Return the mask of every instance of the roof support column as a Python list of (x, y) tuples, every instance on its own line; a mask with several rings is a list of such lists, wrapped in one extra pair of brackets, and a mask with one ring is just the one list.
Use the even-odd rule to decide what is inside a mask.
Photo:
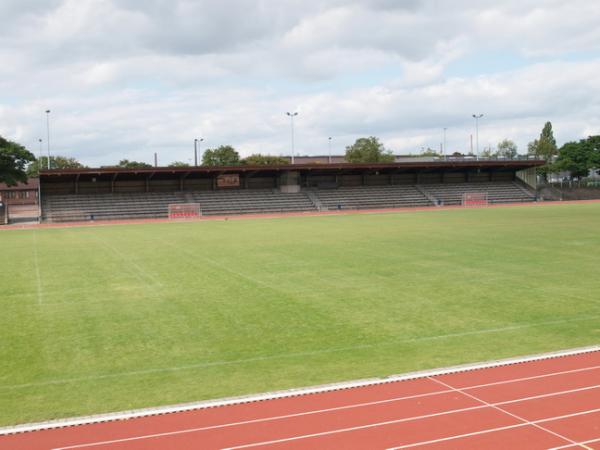
[(115, 173), (112, 178), (111, 181), (111, 193), (114, 193), (115, 191), (115, 181), (118, 175), (119, 174)]

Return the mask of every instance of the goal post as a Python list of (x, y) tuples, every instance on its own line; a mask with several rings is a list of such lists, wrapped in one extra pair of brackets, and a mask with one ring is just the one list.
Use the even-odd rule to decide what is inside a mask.
[(489, 203), (488, 198), (488, 192), (469, 192), (463, 194), (462, 201), (462, 207), (477, 207), (488, 206)]
[(168, 204), (168, 219), (182, 219), (197, 218), (201, 216), (201, 205), (198, 203), (179, 203), (175, 204)]

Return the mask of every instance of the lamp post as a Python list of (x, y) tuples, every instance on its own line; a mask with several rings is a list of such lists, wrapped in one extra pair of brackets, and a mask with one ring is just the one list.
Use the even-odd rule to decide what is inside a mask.
[[(38, 223), (41, 223), (42, 219), (41, 200), (41, 183), (38, 182), (37, 198), (38, 208)], [(42, 138), (38, 138), (39, 146), (39, 153), (40, 161), (38, 164), (38, 178), (39, 180), (39, 173), (41, 169), (40, 165), (39, 164), (41, 164), (41, 159), (43, 151), (42, 145), (43, 141)]]
[(194, 141), (194, 166), (197, 167), (198, 165), (198, 159), (197, 146), (198, 142), (201, 142), (205, 139), (201, 138), (199, 139), (195, 138)]
[(44, 112), (46, 113), (47, 137), (47, 148), (48, 158), (47, 165), (47, 169), (50, 170), (50, 131), (49, 116), (51, 111), (48, 109)]
[(331, 149), (332, 137), (328, 137), (328, 161), (330, 165), (332, 162), (332, 156)]
[(443, 156), (445, 156), (447, 151), (446, 142), (447, 127), (444, 127), (443, 130)]
[(480, 119), (485, 115), (481, 114), (474, 114), (471, 116), (475, 119), (476, 127), (476, 144), (477, 158), (479, 158), (479, 134), (478, 127), (479, 119)]
[(291, 157), (291, 164), (295, 164), (295, 160), (294, 135), (294, 117), (298, 116), (298, 112), (286, 112), (286, 115), (290, 117), (291, 121), (291, 152), (292, 150)]

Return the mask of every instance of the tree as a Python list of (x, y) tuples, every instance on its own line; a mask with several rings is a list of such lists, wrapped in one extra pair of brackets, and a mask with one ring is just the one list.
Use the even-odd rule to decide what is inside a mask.
[(0, 182), (3, 182), (10, 186), (15, 185), (19, 182), (26, 182), (28, 177), (26, 169), (27, 165), (36, 159), (33, 153), (29, 152), (25, 147), (15, 142), (6, 139), (0, 136)]
[(190, 164), (183, 162), (179, 161), (175, 161), (168, 165), (170, 166), (167, 167), (190, 167)]
[(122, 159), (124, 160), (120, 160), (116, 167), (121, 168), (133, 169), (140, 168), (151, 168), (154, 167), (150, 164), (143, 162), (135, 161), (131, 161), (127, 159)]
[(559, 151), (559, 155), (554, 166), (554, 171), (569, 171), (572, 178), (580, 178), (588, 175), (590, 167), (590, 157), (589, 153), (584, 145), (582, 145), (582, 141), (578, 142), (570, 142), (563, 145)]
[(393, 162), (395, 159), (393, 154), (384, 148), (383, 144), (380, 143), (377, 137), (372, 136), (367, 138), (358, 138), (353, 145), (346, 147), (346, 153), (345, 158), (347, 162), (354, 163), (362, 163)]
[(506, 158), (511, 158), (509, 159), (515, 158), (518, 154), (518, 147), (513, 141), (508, 139), (503, 139), (497, 146), (497, 151), (495, 156)]
[[(67, 157), (58, 155), (56, 156), (50, 156), (50, 169), (70, 169), (82, 168), (86, 167), (76, 159), (71, 157)], [(37, 177), (40, 169), (45, 171), (48, 167), (48, 156), (42, 156), (35, 161), (27, 167), (27, 172), (28, 176), (33, 177)]]
[(485, 147), (481, 152), (480, 156), (486, 158), (491, 158), (496, 156), (497, 154), (497, 152), (492, 151), (491, 145), (490, 147)]
[(242, 164), (249, 165), (279, 165), (290, 164), (289, 160), (283, 157), (277, 156), (266, 155), (258, 154), (254, 154), (249, 156), (242, 160)]
[(428, 148), (421, 151), (420, 156), (438, 157), (441, 156), (441, 153), (440, 153), (435, 150), (428, 147)]
[(583, 139), (578, 142), (570, 142), (563, 145), (559, 151), (559, 155), (554, 166), (554, 170), (559, 171), (569, 171), (572, 178), (582, 178), (588, 176), (590, 170), (600, 168), (600, 136), (591, 136), (586, 139)]
[(240, 165), (240, 158), (239, 154), (232, 146), (228, 145), (222, 145), (215, 149), (207, 149), (204, 153), (202, 159), (202, 165), (209, 166), (225, 166)]
[(552, 163), (555, 158), (558, 154), (558, 151), (555, 139), (553, 135), (553, 131), (551, 122), (546, 122), (540, 135), (540, 138), (533, 141), (528, 144), (528, 153), (546, 161), (545, 165), (538, 168), (537, 173), (547, 180), (547, 175), (553, 170)]

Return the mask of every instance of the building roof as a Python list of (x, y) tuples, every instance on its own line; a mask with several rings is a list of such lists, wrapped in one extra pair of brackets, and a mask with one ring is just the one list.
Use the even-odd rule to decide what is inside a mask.
[(33, 190), (37, 190), (39, 186), (39, 178), (31, 178), (25, 183), (18, 183), (14, 186), (7, 186), (6, 183), (0, 183), (0, 191), (10, 191)]

